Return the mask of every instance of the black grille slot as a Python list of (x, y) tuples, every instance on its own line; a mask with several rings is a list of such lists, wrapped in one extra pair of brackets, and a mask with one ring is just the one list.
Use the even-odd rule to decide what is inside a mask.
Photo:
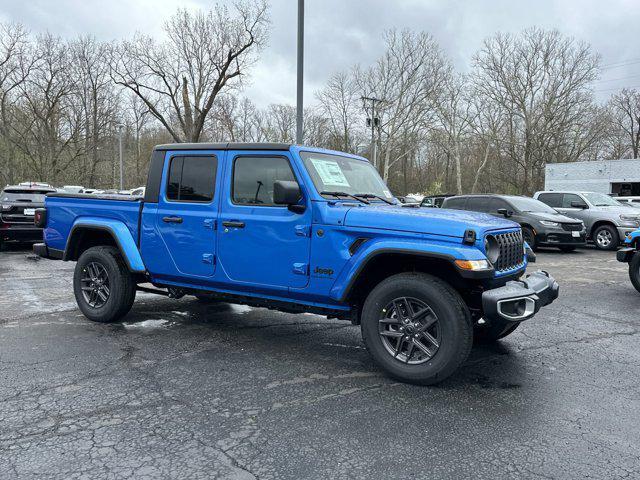
[(498, 259), (494, 265), (496, 271), (500, 272), (513, 269), (521, 266), (524, 262), (524, 244), (521, 230), (520, 231), (512, 232), (492, 235), (498, 244), (500, 253)]
[(564, 231), (581, 231), (582, 229), (582, 224), (576, 223), (562, 223), (561, 225)]

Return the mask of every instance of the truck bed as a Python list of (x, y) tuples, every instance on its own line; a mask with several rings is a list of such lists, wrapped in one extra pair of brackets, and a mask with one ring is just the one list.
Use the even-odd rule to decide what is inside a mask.
[(44, 232), (44, 240), (49, 247), (61, 250), (65, 250), (67, 239), (73, 226), (78, 221), (95, 218), (119, 220), (125, 224), (138, 245), (139, 243), (139, 227), (140, 215), (143, 204), (143, 198), (111, 194), (95, 194), (53, 193), (47, 195), (45, 202), (48, 214), (47, 227)]

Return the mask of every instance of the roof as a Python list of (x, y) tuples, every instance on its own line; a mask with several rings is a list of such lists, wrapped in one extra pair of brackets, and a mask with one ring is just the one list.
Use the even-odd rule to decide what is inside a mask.
[(285, 143), (252, 143), (230, 142), (224, 143), (177, 143), (157, 145), (154, 150), (166, 151), (171, 150), (288, 150), (293, 145)]

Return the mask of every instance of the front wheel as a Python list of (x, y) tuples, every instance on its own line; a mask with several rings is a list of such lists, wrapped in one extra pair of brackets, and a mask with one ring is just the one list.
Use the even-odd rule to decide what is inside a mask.
[(523, 235), (525, 241), (533, 251), (537, 251), (537, 243), (534, 232), (530, 227), (522, 227), (522, 231)]
[(361, 318), (362, 335), (366, 346), (376, 363), (391, 376), (405, 382), (426, 385), (437, 383), (451, 375), (466, 359), (472, 346), (473, 330), (468, 309), (459, 294), (445, 282), (433, 276), (421, 273), (403, 273), (389, 277), (374, 288), (365, 301)]
[(632, 283), (635, 289), (640, 293), (640, 252), (634, 252), (632, 259), (629, 263), (629, 276)]
[(596, 229), (593, 236), (595, 245), (597, 249), (604, 250), (614, 250), (618, 248), (619, 242), (619, 236), (616, 228), (610, 225), (602, 225)]
[(136, 286), (132, 274), (128, 269), (118, 249), (110, 246), (99, 246), (86, 249), (77, 261), (74, 273), (74, 292), (77, 303), (83, 314), (90, 320), (97, 322), (106, 323), (118, 320), (127, 314), (131, 308), (135, 298)]

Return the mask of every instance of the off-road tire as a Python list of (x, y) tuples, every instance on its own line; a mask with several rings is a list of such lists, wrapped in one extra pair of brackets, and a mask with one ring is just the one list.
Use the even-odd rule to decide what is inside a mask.
[[(134, 279), (118, 249), (111, 246), (98, 246), (87, 249), (78, 259), (74, 272), (74, 293), (78, 305), (83, 314), (90, 320), (102, 323), (115, 322), (125, 316), (130, 310), (135, 299), (136, 291), (136, 285)], [(108, 298), (105, 304), (97, 308), (92, 307), (85, 299), (82, 293), (81, 282), (84, 268), (91, 262), (98, 263), (104, 267), (108, 275), (110, 291)]]
[(483, 325), (478, 325), (474, 327), (474, 344), (492, 344), (499, 340), (508, 336), (516, 330), (520, 324), (519, 322), (511, 322), (495, 320), (489, 324)]
[(521, 228), (523, 233), (523, 238), (534, 252), (537, 251), (538, 247), (534, 232), (530, 227), (525, 226)]
[(635, 289), (640, 293), (640, 252), (634, 252), (632, 259), (629, 263), (629, 277)]
[[(597, 249), (601, 250), (610, 251), (615, 250), (618, 248), (620, 241), (618, 232), (616, 228), (610, 225), (605, 224), (598, 227), (594, 232), (593, 237), (593, 241)], [(602, 246), (598, 241), (598, 234), (604, 231), (608, 231), (611, 236), (611, 242), (606, 246)]]
[[(368, 294), (363, 307), (361, 318), (361, 330), (365, 345), (375, 362), (390, 376), (404, 382), (423, 385), (435, 384), (444, 380), (456, 371), (468, 357), (473, 343), (473, 329), (468, 308), (460, 296), (450, 285), (436, 277), (422, 273), (402, 273), (391, 276), (380, 283)], [(423, 302), (433, 310), (437, 317), (440, 325), (441, 339), (439, 349), (427, 362), (415, 365), (402, 362), (389, 353), (384, 346), (379, 331), (379, 321), (387, 304), (397, 297), (413, 297)]]

